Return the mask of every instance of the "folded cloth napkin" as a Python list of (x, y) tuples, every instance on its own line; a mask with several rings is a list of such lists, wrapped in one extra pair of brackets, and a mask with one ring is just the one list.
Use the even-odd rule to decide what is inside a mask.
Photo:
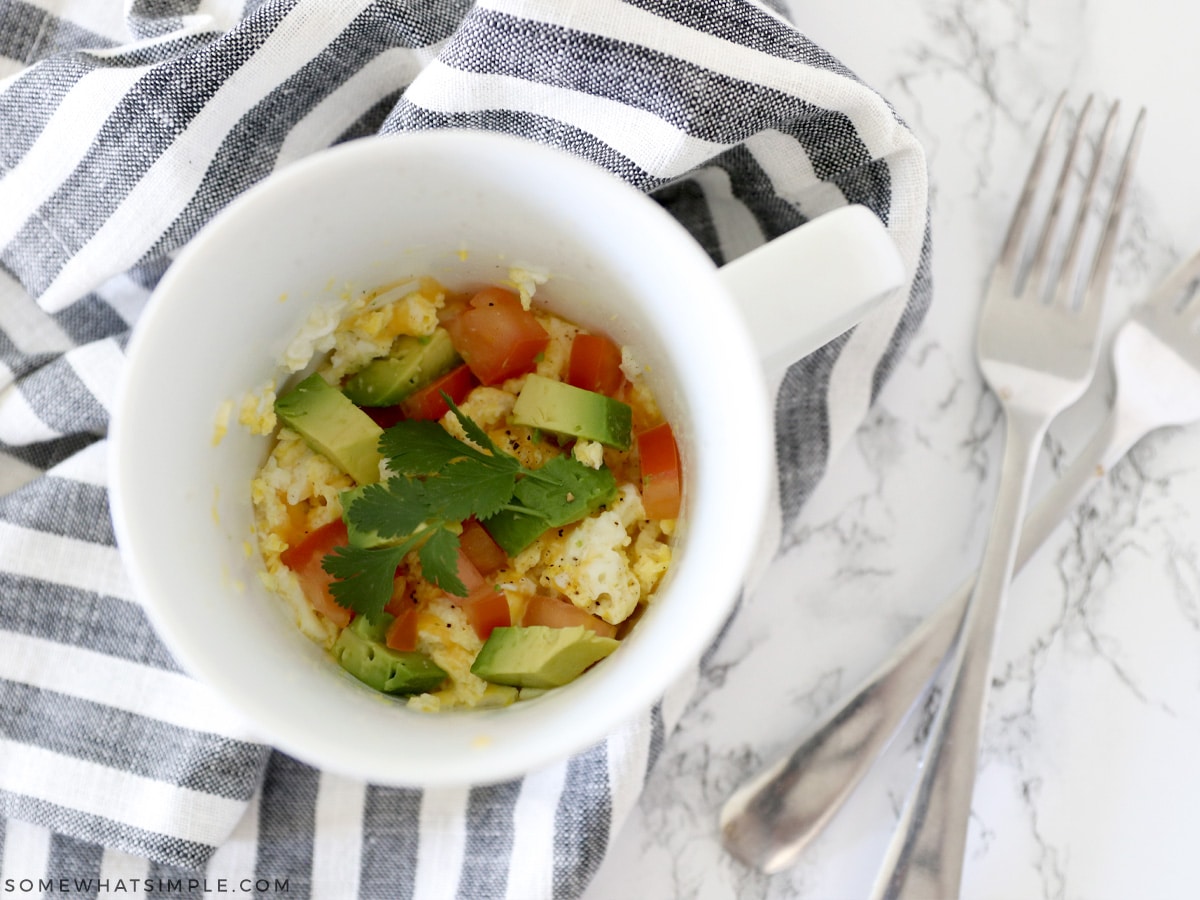
[(0, 0), (0, 885), (14, 892), (125, 890), (181, 895), (203, 889), (350, 896), (572, 897), (587, 886), (680, 713), (689, 685), (584, 754), (507, 784), (451, 790), (396, 790), (333, 777), (264, 746), (206, 688), (183, 673), (158, 641), (123, 573), (107, 512), (105, 432), (129, 330), (173, 253), (241, 190), (307, 154), (364, 135), (453, 126), (508, 132), (579, 154), (652, 194), (721, 263), (847, 201), (867, 205), (887, 224), (913, 276), (905, 295), (788, 372), (777, 398), (780, 517), (786, 527), (864, 414), (918, 325), (930, 297), (927, 179), (922, 149), (885, 101), (775, 11), (752, 0), (700, 3), (648, 0)]

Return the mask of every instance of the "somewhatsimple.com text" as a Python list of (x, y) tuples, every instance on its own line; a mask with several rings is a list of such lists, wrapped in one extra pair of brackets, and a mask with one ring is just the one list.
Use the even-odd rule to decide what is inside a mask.
[(8, 878), (2, 882), (5, 892), (33, 894), (59, 893), (63, 894), (78, 893), (95, 894), (99, 892), (136, 894), (173, 893), (221, 894), (228, 893), (287, 893), (289, 889), (288, 879), (248, 878), (243, 879), (171, 878), (58, 878)]

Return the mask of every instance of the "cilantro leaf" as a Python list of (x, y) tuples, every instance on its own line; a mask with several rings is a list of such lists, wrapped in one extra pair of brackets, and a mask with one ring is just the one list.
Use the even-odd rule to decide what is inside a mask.
[(607, 468), (593, 469), (570, 457), (555, 457), (520, 481), (515, 490), (515, 496), (522, 504), (545, 514), (547, 527), (556, 527), (568, 524), (590, 514), (602, 505), (613, 501), (618, 493), (615, 478)]
[(325, 569), (336, 578), (330, 587), (339, 603), (371, 618), (378, 618), (391, 596), (393, 574), (406, 553), (417, 548), (424, 577), (449, 593), (464, 597), (468, 592), (458, 575), (459, 523), (472, 516), (486, 521), (493, 536), (511, 557), (527, 546), (548, 528), (563, 526), (586, 516), (617, 497), (616, 479), (607, 468), (592, 469), (569, 456), (555, 457), (535, 471), (524, 467), (516, 457), (500, 451), (481, 428), (446, 398), (471, 444), (457, 438), (433, 421), (405, 421), (384, 431), (379, 447), (394, 474), (386, 482), (369, 485), (343, 495), (344, 515), (349, 533), (368, 545), (343, 548), (325, 559)]
[(423, 478), (425, 516), (458, 522), (472, 515), (486, 516), (493, 513), (511, 498), (521, 466), (516, 458), (498, 451), (479, 427), (470, 418), (455, 410), (466, 432), (473, 440), (486, 446), (490, 452), (485, 452), (454, 437), (435, 422), (423, 421), (402, 422), (386, 431), (380, 443), (381, 451), (388, 459), (389, 468), (404, 475)]
[[(388, 466), (393, 472), (413, 476), (435, 475), (454, 462), (462, 460), (473, 460), (490, 466), (518, 471), (520, 465), (515, 458), (501, 454), (490, 455), (450, 434), (436, 422), (425, 420), (411, 420), (401, 422), (384, 431), (379, 444), (380, 451), (388, 460)], [(460, 414), (460, 422), (470, 420)]]
[(419, 556), (424, 576), (443, 590), (458, 597), (465, 597), (469, 593), (457, 574), (457, 563), (459, 540), (455, 533), (445, 528), (440, 528), (435, 530), (421, 546)]
[(583, 518), (617, 497), (616, 479), (607, 468), (592, 469), (572, 458), (556, 456), (539, 469), (527, 472), (516, 487), (513, 501), (485, 520), (486, 527), (493, 538), (509, 556), (516, 556), (549, 528), (561, 527)]
[(516, 484), (517, 471), (482, 465), (468, 459), (450, 465), (438, 475), (427, 478), (424, 482), (430, 510), (442, 518), (453, 521), (462, 521), (471, 516), (486, 517), (502, 507), (513, 495)]
[(454, 414), (468, 439), (481, 448), (489, 452), (494, 456), (504, 456), (491, 440), (489, 436), (472, 419), (465, 415), (446, 393), (442, 391), (442, 396), (449, 408)]
[(397, 476), (381, 482), (355, 489), (356, 493), (344, 508), (344, 515), (351, 530), (382, 539), (389, 539), (409, 536), (429, 518), (429, 502), (422, 482), (402, 476)]
[(378, 622), (391, 595), (396, 570), (411, 547), (401, 545), (371, 548), (339, 547), (323, 558), (322, 567), (337, 580), (330, 582), (330, 590), (338, 604), (366, 617), (372, 623)]

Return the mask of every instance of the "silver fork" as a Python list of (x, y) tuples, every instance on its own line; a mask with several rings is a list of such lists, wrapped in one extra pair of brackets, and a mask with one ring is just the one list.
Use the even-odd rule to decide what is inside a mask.
[(968, 602), (946, 663), (947, 687), (934, 719), (917, 781), (907, 801), (874, 890), (876, 896), (890, 898), (957, 897), (959, 890), (984, 708), (997, 629), (1014, 564), (1021, 523), (1037, 457), (1049, 425), (1060, 412), (1080, 397), (1091, 382), (1096, 364), (1103, 295), (1114, 252), (1118, 226), (1144, 118), (1138, 118), (1084, 291), (1076, 305), (1075, 284), (1092, 198), (1119, 108), (1113, 104), (1091, 167), (1049, 304), (1041, 301), (1057, 224), (1091, 102), (1090, 98), (1081, 113), (1027, 277), (1019, 275), (1034, 194), (1062, 106), (1060, 99), (1036, 157), (984, 300), (977, 335), (977, 355), (982, 375), (1005, 413), (1006, 437), (996, 504), (974, 592)]
[[(1016, 532), (1035, 455), (1049, 420), (1085, 389), (1094, 365), (1100, 298), (1111, 261), (1117, 223), (1142, 121), (1135, 127), (1082, 307), (1076, 314), (1067, 310), (1082, 242), (1082, 228), (1116, 112), (1110, 114), (1063, 263), (1055, 305), (1047, 307), (1027, 298), (1039, 296), (1050, 265), (1049, 249), (1091, 99), (1080, 118), (1028, 276), (1018, 284), (1019, 251), (1038, 181), (1061, 113), (1060, 98), (1035, 159), (991, 283), (980, 332), (980, 363), (1010, 416), (1003, 483), (1017, 480), (1015, 493), (1001, 492), (979, 590), (968, 618), (961, 617), (965, 600), (939, 618), (939, 627), (922, 631), (941, 640), (909, 643), (915, 650), (898, 667), (869, 680), (866, 690), (828, 719), (811, 740), (733, 795), (722, 813), (722, 832), (727, 847), (742, 860), (772, 872), (792, 862), (806, 841), (821, 829), (881, 751), (942, 656), (962, 619), (964, 641), (957, 641), (953, 672), (967, 659), (967, 680), (955, 680), (949, 703), (943, 705), (934, 729), (940, 736), (943, 724), (965, 724), (965, 738), (956, 741), (964, 763), (951, 770), (968, 802), (978, 739), (979, 703), (963, 703), (973, 692), (978, 698), (986, 678), (990, 645), (1013, 560)], [(947, 894), (957, 889), (962, 837), (932, 850), (950, 863), (937, 865)], [(897, 845), (883, 888), (902, 888), (907, 878), (909, 846)], [(921, 791), (902, 823), (924, 827), (931, 811), (940, 823), (941, 806), (928, 807), (929, 792)], [(938, 741), (922, 776), (941, 773), (936, 763), (945, 747)], [(1015, 300), (1019, 285), (1026, 300)], [(945, 800), (945, 791), (931, 796)]]
[[(722, 827), (727, 847), (746, 863), (771, 874), (789, 866), (828, 823), (890, 743), (946, 656), (975, 583), (973, 575), (902, 643), (842, 704), (829, 710), (786, 755), (739, 788), (723, 808)], [(1066, 517), (1142, 438), (1159, 429), (1200, 422), (1200, 290), (1200, 255), (1199, 251), (1178, 265), (1120, 328), (1111, 347), (1115, 396), (1108, 414), (1084, 448), (1047, 491), (1023, 523), (1016, 559), (1019, 571)]]

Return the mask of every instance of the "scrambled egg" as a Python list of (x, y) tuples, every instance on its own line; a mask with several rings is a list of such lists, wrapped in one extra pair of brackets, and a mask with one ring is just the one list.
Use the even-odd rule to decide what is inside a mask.
[(489, 684), (469, 671), (482, 642), (468, 622), (464, 613), (441, 592), (436, 592), (423, 605), (418, 617), (418, 649), (428, 654), (450, 677), (440, 691), (420, 695), (419, 705), (428, 711), (459, 706), (477, 706)]
[(238, 410), (238, 421), (255, 434), (270, 434), (277, 424), (274, 404), (276, 397), (274, 380), (269, 380), (256, 391), (250, 392), (241, 399)]
[[(479, 386), (471, 392), (459, 407), (463, 414), (487, 432), (505, 423), (515, 403), (516, 395), (500, 388)], [(467, 440), (465, 432), (452, 410), (443, 416), (440, 423), (448, 432), (460, 440)]]
[(573, 339), (581, 329), (558, 317), (543, 313), (537, 315), (537, 320), (548, 333), (550, 337), (550, 341), (537, 365), (536, 371), (539, 375), (557, 380), (565, 380)]
[(579, 462), (594, 469), (600, 469), (604, 462), (604, 446), (598, 442), (581, 439), (574, 444), (571, 455)]
[(320, 454), (313, 451), (295, 432), (285, 428), (280, 430), (275, 447), (251, 485), (251, 495), (256, 515), (256, 528), (265, 568), (261, 575), (265, 585), (286, 601), (300, 630), (310, 638), (328, 647), (337, 637), (338, 627), (314, 610), (305, 597), (296, 576), (281, 560), (281, 555), (288, 547), (297, 543), (308, 533), (342, 516), (340, 493), (355, 486), (353, 480)]
[(508, 284), (516, 290), (520, 298), (523, 308), (530, 309), (533, 296), (538, 286), (544, 284), (549, 278), (549, 274), (544, 268), (521, 263), (518, 263), (509, 270), (508, 277)]
[[(508, 591), (516, 622), (524, 604), (519, 598), (541, 590), (562, 598), (611, 624), (622, 624), (650, 597), (670, 565), (673, 523), (647, 520), (626, 454), (590, 441), (578, 441), (570, 452), (583, 463), (596, 468), (607, 462), (620, 482), (618, 498), (607, 508), (573, 525), (543, 535), (490, 579)], [(310, 606), (295, 575), (281, 560), (281, 554), (310, 532), (342, 516), (340, 493), (355, 486), (353, 480), (289, 429), (281, 428), (268, 458), (251, 485), (265, 584), (287, 602), (302, 633), (330, 648), (341, 629)], [(417, 285), (397, 286), (348, 303), (333, 327), (321, 310), (307, 326), (304, 338), (311, 353), (322, 349), (330, 355), (322, 371), (331, 382), (386, 354), (397, 336), (431, 334), (446, 295), (437, 283), (425, 278)], [(506, 704), (516, 699), (517, 689), (488, 683), (469, 671), (482, 642), (452, 598), (427, 582), (418, 583), (418, 646), (450, 675), (441, 690), (408, 698), (409, 707), (427, 711)], [(564, 450), (536, 436), (531, 429), (507, 424), (515, 398), (524, 382), (523, 376), (494, 387), (476, 387), (459, 407), (502, 449), (517, 456), (525, 466), (536, 468)], [(577, 326), (540, 312), (537, 317), (552, 337), (536, 371), (549, 377), (563, 378)], [(242, 399), (238, 419), (260, 434), (274, 427), (274, 384)], [(629, 395), (637, 418), (658, 416), (652, 396), (635, 381)], [(440, 424), (461, 439), (464, 432), (452, 412)], [(520, 285), (531, 293), (539, 279), (522, 277)], [(288, 352), (297, 362), (302, 350), (295, 342)], [(405, 563), (419, 571), (415, 553)]]
[(565, 596), (576, 606), (612, 624), (620, 624), (632, 614), (643, 597), (642, 584), (634, 570), (634, 561), (627, 549), (633, 542), (630, 530), (639, 530), (639, 523), (646, 522), (640, 494), (632, 483), (621, 486), (617, 500), (608, 509), (583, 520), (564, 532), (563, 536), (551, 542), (545, 554), (546, 564), (539, 580), (541, 585)]
[(431, 279), (422, 279), (417, 287), (402, 285), (368, 294), (351, 307), (333, 333), (333, 347), (329, 362), (329, 380), (336, 384), (343, 376), (353, 373), (375, 359), (387, 356), (396, 338), (402, 335), (425, 336), (432, 334), (438, 324), (438, 310), (445, 305), (445, 292), (439, 284)]

